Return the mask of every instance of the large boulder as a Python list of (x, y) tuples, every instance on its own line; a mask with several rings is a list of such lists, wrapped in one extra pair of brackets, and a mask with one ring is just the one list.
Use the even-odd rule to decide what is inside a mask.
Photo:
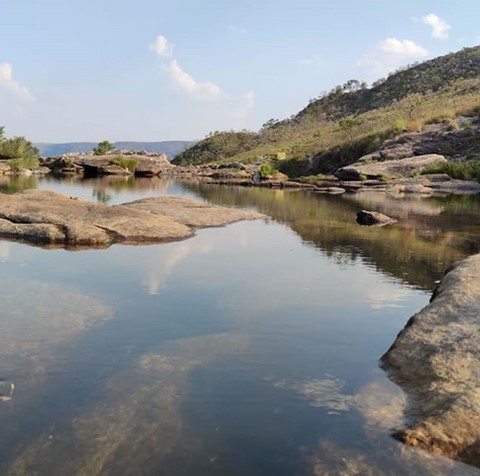
[(236, 221), (263, 217), (263, 215), (253, 212), (211, 205), (178, 198), (162, 197), (142, 200), (122, 205), (111, 206), (62, 195), (50, 191), (30, 190), (22, 193), (10, 195), (0, 194), (0, 237), (15, 239), (37, 244), (45, 244), (70, 247), (105, 247), (115, 243), (151, 243), (182, 239), (191, 236), (196, 228), (224, 225)]
[(381, 365), (388, 373), (391, 379), (405, 391), (408, 397), (406, 410), (407, 426), (398, 430), (395, 435), (407, 444), (480, 466), (480, 254), (454, 264), (446, 274), (432, 296), (431, 303), (410, 319), (391, 347), (381, 359)]
[[(85, 156), (78, 156), (73, 159), (74, 164), (83, 168), (86, 174), (91, 176), (106, 175), (123, 175), (154, 176), (175, 168), (169, 161), (165, 154), (161, 154), (157, 156), (149, 156), (136, 154), (114, 155), (107, 155), (95, 156), (91, 155)], [(135, 165), (129, 169), (122, 165), (122, 161), (125, 164), (129, 163)]]
[(369, 163), (363, 161), (338, 169), (334, 175), (341, 180), (347, 181), (351, 180), (370, 179), (380, 179), (402, 177), (406, 177), (422, 173), (424, 170), (433, 165), (447, 161), (443, 156), (436, 154), (428, 154), (419, 156), (405, 158), (397, 160), (391, 160)]

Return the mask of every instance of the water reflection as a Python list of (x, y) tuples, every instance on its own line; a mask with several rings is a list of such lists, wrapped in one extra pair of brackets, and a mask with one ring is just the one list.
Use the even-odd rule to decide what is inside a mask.
[[(400, 424), (405, 402), (402, 394), (377, 367), (377, 361), (411, 314), (428, 302), (428, 291), (448, 263), (464, 256), (478, 244), (479, 203), (475, 198), (383, 201), (380, 195), (332, 197), (284, 191), (227, 188), (147, 179), (142, 190), (122, 184), (117, 190), (112, 182), (40, 181), (37, 186), (89, 198), (93, 192), (110, 194), (112, 204), (161, 193), (200, 198), (217, 203), (258, 209), (272, 217), (268, 222), (242, 222), (224, 228), (202, 230), (190, 240), (160, 245), (112, 248), (77, 252), (38, 249), (14, 243), (0, 242), (0, 427), (0, 473), (10, 475), (157, 475), (353, 475), (479, 475), (479, 470), (401, 445), (390, 437), (390, 430)], [(402, 218), (399, 226), (382, 229), (363, 228), (354, 223), (357, 208), (385, 208)], [(10, 383), (16, 386), (10, 397)]]
[[(366, 263), (396, 278), (429, 291), (450, 264), (480, 250), (480, 200), (478, 196), (438, 198), (424, 198), (398, 199), (378, 193), (346, 194), (340, 197), (281, 191), (281, 193), (260, 189), (235, 189), (219, 186), (215, 187), (194, 183), (184, 185), (212, 203), (255, 208), (280, 222), (285, 223), (301, 236), (305, 242), (321, 249), (339, 265), (355, 262), (359, 257)], [(375, 210), (399, 218), (399, 224), (391, 227), (379, 228), (362, 227), (357, 225), (354, 218), (357, 211), (365, 208)]]

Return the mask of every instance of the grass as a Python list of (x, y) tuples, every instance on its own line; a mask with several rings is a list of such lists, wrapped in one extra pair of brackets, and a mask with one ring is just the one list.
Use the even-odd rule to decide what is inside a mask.
[(18, 172), (22, 170), (28, 169), (32, 169), (38, 167), (40, 161), (36, 158), (31, 157), (27, 158), (16, 158), (7, 160), (7, 163), (13, 171)]
[[(248, 147), (233, 147), (231, 141), (238, 142), (232, 137), (234, 133), (223, 136), (229, 154), (224, 153), (224, 149), (218, 140), (214, 143), (207, 137), (195, 153), (195, 163), (222, 163), (234, 161), (250, 164), (258, 162), (261, 157), (275, 157), (280, 153), (286, 159), (281, 162), (297, 161), (301, 162), (312, 156), (325, 158), (325, 164), (317, 170), (330, 173), (333, 168), (355, 162), (363, 155), (376, 150), (383, 140), (394, 137), (405, 130), (420, 131), (424, 124), (449, 121), (450, 126), (456, 116), (473, 114), (477, 115), (480, 89), (480, 78), (476, 80), (460, 80), (438, 91), (425, 94), (416, 109), (414, 118), (409, 118), (411, 98), (407, 97), (388, 106), (368, 111), (359, 115), (359, 120), (347, 131), (336, 122), (324, 119), (316, 120), (312, 117), (304, 117), (298, 122), (294, 121), (276, 126), (267, 130), (262, 130), (256, 135), (250, 135)], [(285, 163), (279, 166), (282, 172), (292, 167)]]
[(135, 172), (138, 162), (136, 159), (123, 157), (124, 156), (114, 156), (113, 158), (109, 160), (109, 164), (113, 165), (117, 165), (133, 173)]
[(421, 174), (431, 174), (444, 173), (455, 179), (468, 180), (480, 180), (480, 160), (472, 160), (470, 161), (462, 160), (460, 161), (452, 161), (445, 163), (441, 163), (435, 164), (425, 169)]

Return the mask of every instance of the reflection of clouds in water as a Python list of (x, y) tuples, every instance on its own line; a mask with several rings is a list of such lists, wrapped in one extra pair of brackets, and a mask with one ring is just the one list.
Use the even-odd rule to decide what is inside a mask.
[(329, 375), (323, 379), (310, 379), (302, 381), (298, 381), (283, 379), (277, 380), (271, 376), (266, 379), (278, 388), (292, 390), (304, 397), (310, 406), (327, 409), (331, 415), (356, 409), (364, 416), (367, 424), (386, 429), (397, 427), (402, 424), (405, 399), (403, 392), (386, 379), (369, 383), (360, 389), (357, 394), (351, 395), (343, 392), (344, 382), (334, 376)]
[(292, 390), (299, 394), (306, 399), (310, 406), (324, 408), (331, 411), (328, 413), (334, 413), (343, 412), (351, 410), (355, 402), (355, 397), (351, 395), (342, 394), (342, 389), (344, 385), (342, 381), (332, 376), (324, 379), (312, 379), (301, 382), (295, 381), (291, 381), (284, 379), (280, 380), (266, 379), (272, 382), (275, 387), (285, 389)]
[[(148, 290), (149, 295), (155, 295), (165, 288), (167, 283), (168, 278), (179, 264), (185, 260), (190, 254), (209, 254), (214, 248), (214, 242), (210, 239), (205, 240), (194, 240), (185, 242), (177, 245), (169, 250), (165, 258), (162, 249), (161, 258), (162, 260), (160, 265), (151, 270), (147, 280), (144, 284)], [(152, 259), (153, 263), (156, 260)]]
[(404, 303), (408, 302), (408, 301), (411, 296), (411, 290), (390, 285), (386, 286), (380, 283), (374, 288), (367, 288), (365, 292), (367, 301), (373, 309), (398, 308), (404, 307)]
[[(189, 373), (222, 357), (243, 354), (248, 351), (250, 343), (247, 334), (223, 333), (181, 339), (167, 343), (155, 352), (142, 355), (135, 365), (112, 376), (107, 380), (101, 397), (82, 413), (72, 415), (67, 424), (53, 424), (42, 434), (33, 436), (29, 443), (9, 462), (8, 475), (45, 474), (75, 475), (79, 476), (161, 474), (197, 474), (190, 469), (205, 464), (209, 470), (218, 457), (189, 425), (185, 424), (182, 406), (188, 391)], [(211, 474), (203, 466), (198, 474)]]
[[(176, 244), (172, 244), (165, 255), (164, 250), (160, 249), (156, 258), (152, 255), (151, 263), (154, 267), (150, 271), (148, 277), (143, 283), (150, 295), (155, 295), (165, 288), (167, 284), (168, 277), (174, 272), (176, 267), (192, 255), (203, 255), (212, 253), (220, 243), (223, 235), (211, 235), (201, 234), (194, 238), (184, 242)], [(238, 225), (234, 234), (230, 233), (225, 237), (231, 247), (236, 246), (243, 249), (247, 248), (249, 244), (249, 239), (247, 231)]]
[(10, 245), (9, 243), (4, 241), (0, 241), (0, 263), (6, 262), (9, 258), (10, 256)]

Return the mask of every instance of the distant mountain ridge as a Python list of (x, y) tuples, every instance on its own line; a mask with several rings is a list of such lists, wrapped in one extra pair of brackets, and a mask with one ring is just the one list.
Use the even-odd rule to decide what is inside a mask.
[[(178, 141), (141, 142), (129, 141), (124, 141), (114, 142), (113, 145), (118, 149), (141, 151), (156, 153), (165, 153), (170, 159), (196, 143), (192, 141)], [(68, 153), (79, 153), (92, 151), (98, 144), (94, 142), (72, 142), (68, 143), (35, 143), (34, 145), (39, 149), (41, 156), (45, 157), (62, 155)]]

